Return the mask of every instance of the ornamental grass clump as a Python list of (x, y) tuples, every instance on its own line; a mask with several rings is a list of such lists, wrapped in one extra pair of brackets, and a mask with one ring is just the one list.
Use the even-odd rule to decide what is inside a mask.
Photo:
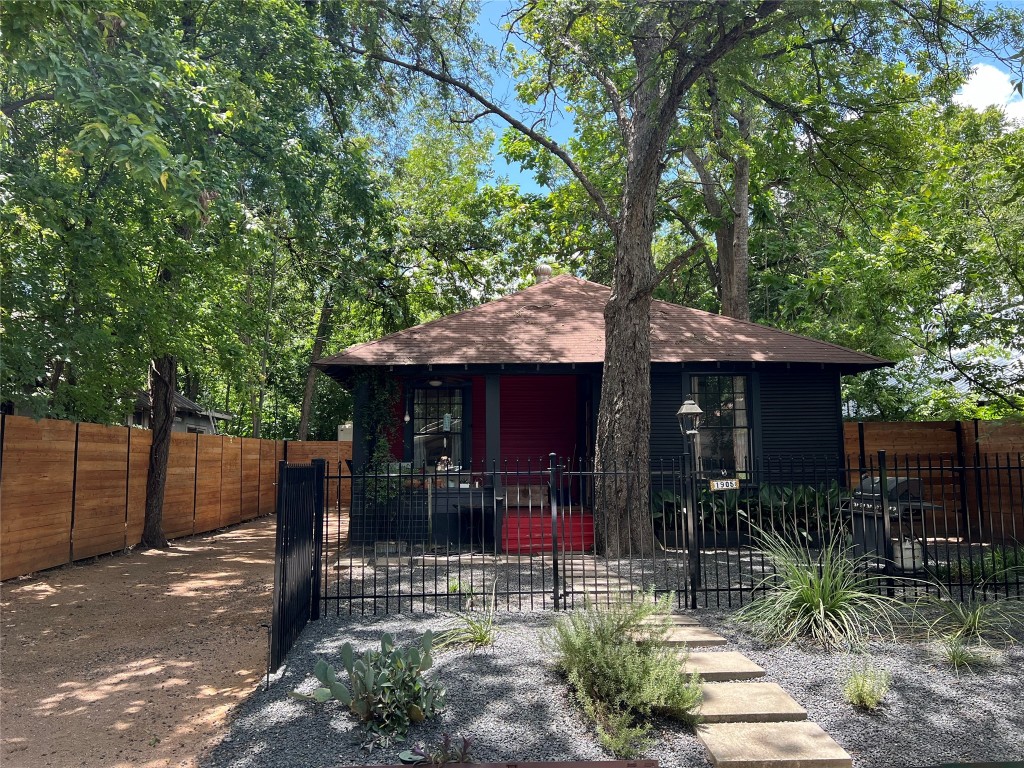
[(845, 700), (852, 705), (870, 711), (875, 711), (880, 705), (890, 690), (892, 679), (890, 674), (884, 670), (865, 665), (861, 669), (850, 674), (845, 683), (843, 691)]
[(895, 636), (897, 624), (903, 620), (901, 601), (885, 595), (886, 577), (873, 571), (870, 557), (850, 557), (843, 529), (837, 526), (829, 532), (820, 551), (815, 552), (805, 543), (791, 541), (772, 531), (758, 531), (759, 546), (776, 571), (762, 580), (756, 589), (765, 589), (764, 594), (736, 612), (735, 619), (744, 624), (757, 636), (766, 641), (788, 643), (800, 638), (807, 638), (829, 648), (847, 648), (861, 644), (870, 636)]
[(469, 646), (474, 650), (481, 647), (494, 645), (497, 638), (497, 630), (495, 626), (496, 600), (496, 590), (497, 582), (495, 581), (491, 593), (490, 603), (480, 617), (468, 613), (460, 615), (455, 626), (438, 634), (434, 643), (434, 648), (439, 651), (454, 646)]
[(627, 758), (640, 754), (650, 742), (651, 720), (655, 715), (671, 717), (688, 724), (696, 723), (701, 698), (700, 677), (682, 673), (684, 656), (662, 644), (666, 630), (665, 622), (650, 621), (652, 616), (668, 613), (671, 597), (656, 602), (619, 603), (607, 609), (589, 609), (575, 612), (556, 623), (550, 643), (555, 654), (557, 669), (564, 675), (583, 711), (595, 723), (600, 743), (617, 757)]
[(958, 676), (963, 669), (972, 672), (981, 671), (982, 669), (995, 666), (998, 660), (998, 656), (994, 648), (985, 644), (968, 642), (961, 636), (951, 636), (942, 637), (940, 642), (941, 654), (946, 663), (950, 665)]

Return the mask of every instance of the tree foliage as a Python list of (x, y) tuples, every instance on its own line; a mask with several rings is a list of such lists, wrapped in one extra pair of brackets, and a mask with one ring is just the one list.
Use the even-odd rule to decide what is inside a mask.
[[(848, 389), (864, 414), (926, 416), (1020, 413), (1021, 407), (1021, 132), (999, 116), (946, 107), (975, 56), (1020, 50), (1021, 13), (948, 2), (571, 3), (564, 0), (529, 0), (509, 10), (505, 51), (481, 42), (473, 4), (337, 0), (310, 6), (275, 0), (250, 5), (115, 0), (102, 4), (50, 0), (7, 5), (2, 16), (3, 75), (0, 84), (1, 401), (25, 414), (119, 423), (158, 370), (192, 400), (234, 415), (227, 430), (245, 436), (330, 438), (351, 413), (350, 397), (309, 367), (322, 354), (487, 300), (523, 285), (536, 258), (612, 285), (598, 450), (606, 465), (646, 462), (648, 309), (652, 295), (756, 319), (906, 362)], [(494, 136), (479, 120), (484, 114), (505, 121), (501, 150), (552, 188), (550, 194), (525, 194), (490, 171)], [(516, 83), (515, 101), (492, 96), (491, 78), (509, 72)], [(571, 120), (572, 136), (557, 140), (556, 120)]]

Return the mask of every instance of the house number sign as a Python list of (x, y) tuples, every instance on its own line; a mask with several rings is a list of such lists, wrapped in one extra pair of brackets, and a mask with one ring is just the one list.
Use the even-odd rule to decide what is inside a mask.
[(713, 492), (719, 491), (738, 490), (740, 486), (738, 478), (722, 478), (718, 479), (710, 479), (710, 490)]

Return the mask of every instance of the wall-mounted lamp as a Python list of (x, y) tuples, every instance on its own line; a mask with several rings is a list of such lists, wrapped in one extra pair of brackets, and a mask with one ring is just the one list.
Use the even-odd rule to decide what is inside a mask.
[(404, 417), (404, 421), (407, 425), (411, 420), (411, 418), (407, 407)]
[(687, 399), (678, 410), (676, 415), (681, 431), (684, 435), (697, 435), (700, 422), (700, 418), (703, 413), (702, 409), (691, 399)]

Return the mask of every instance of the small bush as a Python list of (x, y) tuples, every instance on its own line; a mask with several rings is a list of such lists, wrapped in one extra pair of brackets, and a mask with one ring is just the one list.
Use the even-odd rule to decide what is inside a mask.
[(364, 747), (371, 748), (378, 743), (386, 746), (393, 738), (404, 736), (410, 724), (422, 722), (443, 709), (445, 690), (426, 680), (423, 675), (432, 665), (431, 653), (432, 633), (427, 631), (418, 644), (407, 648), (396, 648), (390, 634), (382, 635), (380, 651), (369, 651), (356, 658), (352, 645), (345, 642), (340, 652), (343, 667), (349, 675), (349, 686), (345, 685), (338, 680), (335, 668), (321, 658), (314, 667), (314, 675), (323, 685), (308, 696), (293, 690), (290, 694), (294, 698), (322, 703), (335, 699), (347, 706), (362, 722), (367, 734)]
[(850, 674), (844, 685), (844, 698), (850, 704), (872, 712), (877, 709), (891, 688), (891, 675), (886, 671), (865, 665), (863, 668)]
[(620, 603), (608, 609), (577, 611), (557, 622), (550, 641), (556, 656), (557, 669), (564, 675), (586, 715), (595, 723), (601, 744), (618, 757), (634, 757), (648, 745), (652, 715), (665, 715), (691, 724), (696, 722), (701, 697), (700, 678), (682, 673), (683, 656), (661, 644), (666, 630), (664, 623), (648, 622), (650, 616), (668, 612), (670, 596), (659, 602)]
[(758, 531), (759, 544), (777, 572), (765, 578), (758, 587), (766, 589), (765, 593), (735, 613), (735, 619), (747, 625), (755, 635), (770, 642), (790, 642), (800, 637), (809, 638), (827, 647), (847, 647), (859, 645), (870, 635), (895, 635), (895, 626), (902, 618), (900, 601), (883, 595), (885, 577), (872, 574), (865, 558), (851, 558), (848, 554), (844, 532), (837, 527), (823, 543), (821, 551), (815, 554), (806, 544), (790, 541), (775, 532)]
[(1011, 572), (1024, 568), (1024, 547), (996, 548), (980, 552), (971, 557), (960, 556), (950, 562), (937, 565), (934, 570), (934, 576), (940, 582), (981, 586), (989, 581), (1004, 578)]
[(463, 736), (460, 744), (456, 745), (448, 733), (444, 733), (440, 742), (436, 747), (428, 747), (422, 744), (418, 744), (411, 749), (399, 753), (399, 759), (403, 764), (428, 765), (465, 764), (472, 762), (471, 755), (471, 740)]

